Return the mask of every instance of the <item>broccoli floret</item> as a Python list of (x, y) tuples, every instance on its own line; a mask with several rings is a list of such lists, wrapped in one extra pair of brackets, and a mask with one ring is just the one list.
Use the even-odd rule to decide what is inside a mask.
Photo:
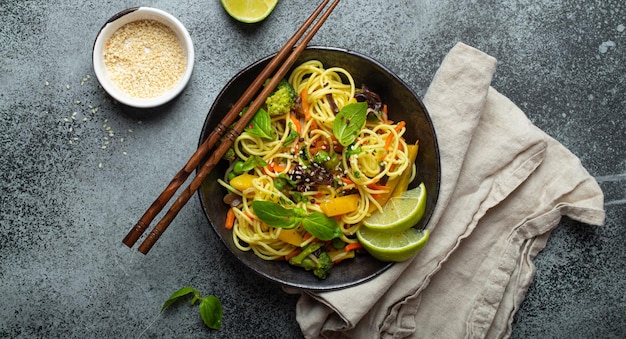
[(285, 114), (289, 112), (294, 106), (297, 94), (294, 89), (288, 81), (284, 79), (282, 79), (272, 93), (266, 100), (265, 103), (267, 107), (267, 111), (271, 116)]
[(332, 261), (330, 257), (327, 252), (322, 252), (317, 259), (318, 259), (317, 266), (318, 267), (313, 270), (314, 275), (321, 279), (325, 279), (328, 275), (333, 265)]
[(320, 252), (315, 261), (309, 256), (320, 249), (325, 244), (321, 242), (313, 242), (305, 247), (302, 252), (289, 260), (289, 263), (296, 266), (302, 267), (307, 270), (313, 270), (314, 275), (321, 279), (325, 279), (328, 275), (333, 265), (330, 257), (327, 252)]

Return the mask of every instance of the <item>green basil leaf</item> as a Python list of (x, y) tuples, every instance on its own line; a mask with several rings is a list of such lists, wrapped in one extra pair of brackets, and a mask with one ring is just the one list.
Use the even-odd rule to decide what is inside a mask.
[(243, 163), (241, 169), (243, 173), (247, 172), (251, 170), (256, 167), (262, 167), (267, 166), (267, 162), (261, 157), (254, 155), (250, 157), (244, 162)]
[(280, 228), (289, 229), (297, 227), (300, 223), (302, 219), (294, 210), (285, 208), (275, 202), (257, 200), (252, 202), (252, 208), (259, 219), (265, 223), (271, 226)]
[(264, 109), (259, 109), (250, 122), (246, 130), (248, 133), (267, 139), (274, 139), (275, 135), (271, 125), (271, 118), (269, 114)]
[(184, 287), (175, 292), (166, 300), (161, 309), (161, 312), (170, 305), (178, 300), (187, 296), (190, 294), (194, 294), (194, 298), (192, 300), (191, 305), (193, 305), (200, 295), (200, 292), (195, 289), (191, 287)]
[(367, 115), (367, 102), (358, 102), (350, 104), (344, 106), (336, 116), (333, 125), (333, 133), (342, 146), (347, 146), (353, 143), (359, 132), (365, 124)]
[(337, 221), (333, 218), (329, 217), (324, 214), (320, 212), (313, 212), (306, 217), (302, 219), (302, 224), (305, 230), (307, 230), (312, 235), (317, 238), (324, 241), (333, 239), (342, 236), (343, 233), (340, 228)]
[(223, 311), (222, 305), (220, 299), (214, 296), (208, 296), (201, 299), (199, 309), (201, 317), (206, 326), (212, 329), (218, 330), (221, 326), (222, 321)]

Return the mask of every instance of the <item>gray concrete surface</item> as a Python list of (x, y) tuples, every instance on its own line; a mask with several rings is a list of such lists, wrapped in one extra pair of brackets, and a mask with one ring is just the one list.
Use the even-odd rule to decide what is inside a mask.
[[(205, 115), (220, 89), (240, 68), (278, 49), (316, 3), (309, 1), (281, 1), (268, 20), (256, 25), (238, 24), (225, 14), (218, 1), (151, 1), (139, 3), (167, 10), (181, 20), (189, 30), (196, 47), (196, 66), (190, 84), (175, 103), (142, 115), (120, 109), (100, 89), (91, 66), (91, 49), (97, 30), (114, 12), (140, 4), (132, 1), (59, 1), (0, 1), (0, 295), (0, 338), (65, 338), (136, 337), (143, 333), (147, 337), (252, 337), (293, 338), (301, 336), (295, 317), (296, 297), (283, 293), (280, 287), (259, 278), (230, 257), (208, 225), (196, 198), (192, 199), (147, 257), (121, 245), (122, 238), (194, 150)], [(626, 136), (626, 5), (625, 1), (540, 0), (430, 1), (344, 0), (311, 43), (351, 49), (375, 57), (423, 95), (443, 56), (459, 40), (497, 57), (498, 67), (493, 86), (518, 104), (535, 124), (569, 148), (598, 181), (606, 194), (607, 225), (597, 228), (564, 219), (536, 260), (537, 274), (514, 320), (512, 338), (626, 338), (626, 231)], [(224, 305), (224, 326), (217, 332), (204, 328), (195, 308), (177, 307), (158, 317), (159, 308), (168, 295), (185, 284), (221, 298)]]

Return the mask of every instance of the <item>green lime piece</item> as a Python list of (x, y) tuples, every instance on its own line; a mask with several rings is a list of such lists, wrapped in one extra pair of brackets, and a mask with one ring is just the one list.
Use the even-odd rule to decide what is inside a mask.
[(377, 210), (362, 222), (364, 226), (372, 230), (385, 233), (397, 233), (409, 229), (418, 223), (424, 215), (426, 203), (426, 189), (423, 182), (418, 187), (405, 191), (402, 195), (395, 197), (391, 197), (385, 205), (382, 212)]
[(223, 7), (229, 15), (240, 22), (249, 23), (256, 23), (265, 19), (273, 10), (278, 2), (278, 0), (220, 0)]
[(402, 232), (396, 233), (384, 233), (375, 231), (365, 227), (361, 227), (357, 232), (357, 236), (359, 240), (368, 253), (378, 260), (388, 262), (400, 262), (411, 258), (417, 254), (428, 242), (430, 231), (426, 229), (422, 231), (414, 228), (410, 228)]

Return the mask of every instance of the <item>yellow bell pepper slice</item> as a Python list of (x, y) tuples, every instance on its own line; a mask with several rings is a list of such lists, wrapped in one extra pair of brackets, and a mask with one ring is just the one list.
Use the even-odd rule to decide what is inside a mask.
[(279, 234), (278, 237), (280, 240), (290, 244), (296, 246), (300, 247), (303, 241), (303, 236), (294, 229), (282, 229)]
[(348, 213), (358, 210), (358, 204), (360, 200), (360, 196), (357, 194), (349, 195), (333, 198), (320, 203), (320, 207), (323, 213), (327, 216), (331, 217)]
[(234, 187), (236, 189), (240, 191), (244, 191), (246, 189), (253, 187), (253, 180), (259, 177), (246, 173), (244, 173), (230, 180), (230, 185)]

